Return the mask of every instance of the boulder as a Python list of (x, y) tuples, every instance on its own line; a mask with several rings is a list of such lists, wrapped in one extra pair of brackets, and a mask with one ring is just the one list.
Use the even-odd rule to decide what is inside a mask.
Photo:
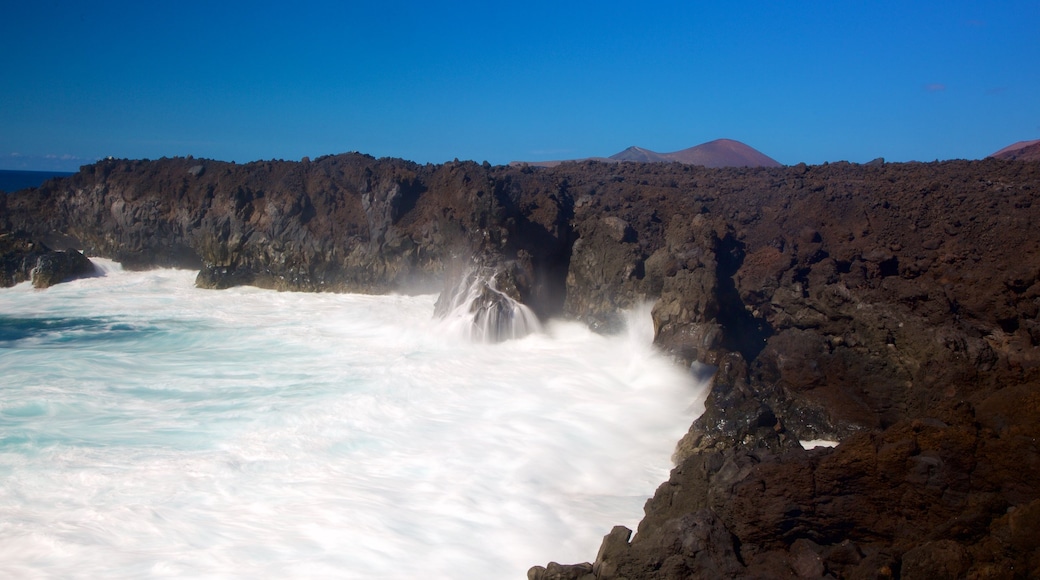
[(96, 271), (94, 264), (80, 252), (74, 249), (63, 251), (54, 251), (42, 243), (35, 241), (22, 231), (12, 233), (0, 233), (0, 287), (9, 287), (30, 279), (35, 288), (46, 288), (72, 279), (94, 275)]
[(93, 263), (79, 251), (74, 249), (69, 249), (65, 251), (55, 251), (44, 253), (38, 258), (35, 266), (32, 270), (32, 283), (35, 288), (46, 288), (72, 279), (95, 275), (96, 269)]

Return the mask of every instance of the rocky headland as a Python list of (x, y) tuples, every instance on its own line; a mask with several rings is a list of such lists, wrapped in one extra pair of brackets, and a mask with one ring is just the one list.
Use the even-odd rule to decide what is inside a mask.
[[(527, 305), (538, 317), (568, 316), (608, 333), (621, 325), (619, 311), (652, 299), (657, 344), (694, 373), (714, 373), (707, 409), (677, 446), (674, 470), (649, 501), (636, 534), (620, 526), (609, 533), (592, 563), (532, 567), (530, 578), (1029, 578), (1040, 572), (1040, 162), (998, 160), (711, 169), (678, 163), (578, 162), (549, 168), (487, 166), (469, 162), (428, 165), (351, 154), (295, 162), (273, 161), (241, 165), (185, 158), (150, 161), (106, 160), (38, 188), (0, 197), (0, 232), (19, 243), (75, 248), (121, 261), (128, 268), (175, 266), (199, 268), (198, 285), (214, 289), (246, 284), (285, 290), (379, 292), (470, 288), (484, 282), (488, 302), (506, 298)], [(841, 441), (836, 447), (802, 448), (819, 439)]]
[(89, 259), (76, 249), (56, 251), (41, 243), (36, 242), (23, 232), (0, 233), (0, 287), (9, 287), (24, 281), (30, 280), (35, 288), (46, 288), (68, 280), (94, 275), (96, 271), (95, 267)]

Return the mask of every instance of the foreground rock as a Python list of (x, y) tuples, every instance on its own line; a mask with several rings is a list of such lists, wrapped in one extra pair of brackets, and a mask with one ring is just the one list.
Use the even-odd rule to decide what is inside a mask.
[(74, 249), (63, 251), (53, 251), (45, 245), (34, 241), (23, 233), (0, 233), (0, 287), (9, 287), (30, 279), (35, 288), (46, 288), (56, 284), (77, 278), (94, 275), (96, 271), (94, 264), (80, 252)]
[[(567, 302), (594, 324), (610, 318), (613, 305), (643, 295), (660, 296), (654, 311), (659, 341), (685, 360), (696, 359), (719, 366), (707, 410), (680, 444), (672, 477), (646, 505), (646, 516), (629, 543), (627, 529), (607, 535), (594, 566), (595, 578), (771, 577), (913, 577), (942, 555), (954, 562), (917, 577), (1034, 577), (1040, 570), (1039, 523), (1029, 518), (1038, 497), (1037, 391), (1040, 386), (1037, 311), (1040, 301), (1036, 164), (949, 163), (864, 166), (795, 167), (780, 175), (754, 171), (738, 177), (707, 176), (686, 194), (700, 201), (701, 209), (668, 219), (677, 206), (654, 201), (654, 189), (576, 202), (576, 243)], [(621, 220), (635, 232), (608, 247), (605, 219), (595, 207), (612, 207), (610, 220)], [(798, 440), (842, 440), (836, 449), (803, 451)], [(581, 240), (603, 239), (602, 250), (590, 250)]]
[[(677, 446), (675, 470), (650, 501), (636, 534), (619, 527), (607, 535), (594, 563), (532, 567), (531, 578), (839, 577), (942, 577), (1021, 578), (1040, 575), (1040, 452), (1037, 428), (1040, 423), (1040, 164), (998, 160), (745, 169), (590, 162), (539, 170), (456, 163), (432, 167), (350, 154), (301, 163), (267, 162), (242, 166), (189, 159), (102, 162), (67, 180), (7, 197), (3, 229), (24, 229), (45, 242), (79, 246), (137, 267), (174, 264), (200, 267), (199, 285), (216, 288), (246, 283), (282, 289), (378, 292), (435, 288), (476, 289), (476, 301), (497, 321), (518, 301), (542, 317), (564, 313), (605, 332), (620, 327), (620, 310), (652, 299), (657, 342), (682, 364), (717, 369), (706, 411)], [(805, 450), (800, 443), (818, 439), (841, 441), (837, 447)]]

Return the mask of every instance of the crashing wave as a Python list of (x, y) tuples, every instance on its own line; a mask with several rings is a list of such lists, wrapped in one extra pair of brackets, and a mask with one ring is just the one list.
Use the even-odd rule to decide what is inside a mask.
[(442, 323), (450, 332), (476, 342), (486, 342), (490, 343), (519, 338), (542, 330), (537, 315), (529, 308), (499, 288), (496, 282), (499, 272), (483, 268), (472, 268), (460, 277), (452, 287), (446, 288), (438, 299), (434, 314), (442, 319)]

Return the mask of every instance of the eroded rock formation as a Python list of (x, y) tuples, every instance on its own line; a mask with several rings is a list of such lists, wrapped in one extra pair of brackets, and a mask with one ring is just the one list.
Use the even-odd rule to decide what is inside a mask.
[[(351, 154), (301, 162), (264, 162), (242, 165), (187, 159), (100, 162), (67, 179), (6, 197), (0, 228), (26, 231), (43, 243), (77, 247), (139, 267), (170, 265), (200, 267), (199, 286), (218, 288), (244, 283), (281, 289), (377, 292), (460, 286), (471, 267), (506, 273), (493, 290), (529, 306), (541, 317), (565, 314), (606, 332), (620, 325), (619, 310), (653, 299), (656, 342), (681, 364), (717, 367), (706, 411), (677, 446), (676, 468), (650, 501), (636, 535), (621, 527), (608, 534), (594, 563), (532, 568), (532, 578), (842, 577), (937, 577), (1022, 578), (1040, 575), (1040, 322), (1040, 163), (997, 161), (711, 169), (674, 164), (572, 162), (548, 169), (452, 163), (433, 167)], [(800, 443), (818, 438), (842, 441), (837, 447), (805, 450)]]
[(8, 287), (30, 279), (35, 288), (46, 288), (65, 281), (95, 274), (95, 267), (89, 259), (77, 250), (54, 251), (42, 243), (36, 242), (22, 232), (0, 233), (0, 287)]

